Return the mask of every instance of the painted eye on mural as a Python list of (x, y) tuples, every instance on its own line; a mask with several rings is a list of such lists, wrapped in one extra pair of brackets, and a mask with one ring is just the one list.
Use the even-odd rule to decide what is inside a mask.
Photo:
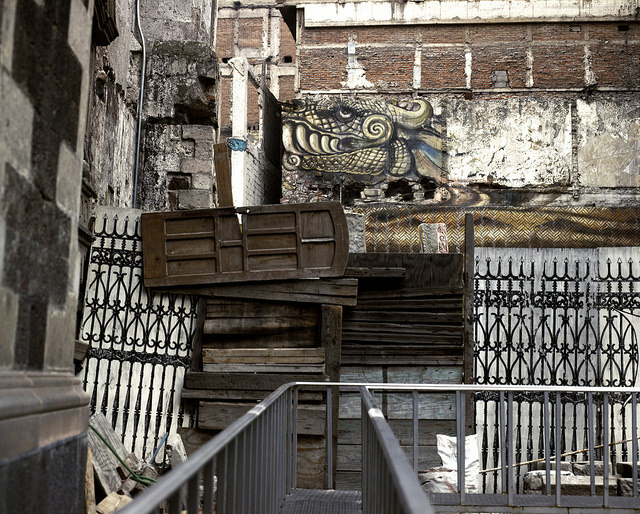
[(336, 110), (336, 117), (339, 119), (343, 121), (347, 121), (351, 120), (354, 116), (355, 114), (353, 110), (345, 106), (342, 106)]

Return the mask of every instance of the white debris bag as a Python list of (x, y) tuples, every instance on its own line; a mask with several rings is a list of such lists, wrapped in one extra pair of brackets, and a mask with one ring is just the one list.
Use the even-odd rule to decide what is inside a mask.
[[(457, 438), (437, 433), (437, 449), (442, 462), (442, 466), (420, 474), (420, 481), (424, 490), (431, 493), (457, 493), (457, 470), (458, 466), (457, 455)], [(479, 493), (478, 481), (480, 469), (477, 434), (465, 436), (465, 493)]]

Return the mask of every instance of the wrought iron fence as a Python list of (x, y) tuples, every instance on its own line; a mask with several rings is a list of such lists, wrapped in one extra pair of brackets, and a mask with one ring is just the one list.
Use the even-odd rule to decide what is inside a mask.
[[(632, 387), (638, 384), (638, 341), (640, 297), (640, 263), (633, 259), (633, 249), (581, 250), (537, 250), (521, 249), (501, 250), (480, 248), (477, 253), (475, 276), (474, 328), (475, 332), (475, 379), (478, 384), (580, 386), (585, 387)], [(514, 454), (517, 461), (534, 459), (543, 446), (545, 422), (542, 412), (543, 398), (537, 393), (516, 393), (515, 398), (515, 424)], [(552, 452), (558, 446), (562, 452), (574, 452), (587, 447), (589, 414), (583, 396), (567, 394), (558, 399), (551, 416), (559, 416), (559, 424), (562, 428), (559, 439), (551, 438)], [(498, 466), (498, 453), (496, 449), (499, 399), (493, 392), (476, 394), (476, 424), (482, 441), (481, 463), (486, 470)], [(611, 461), (626, 460), (630, 452), (628, 420), (630, 415), (629, 395), (612, 393), (608, 411), (611, 441), (623, 441), (611, 451)], [(497, 471), (483, 476), (484, 491), (497, 491), (500, 478)], [(596, 400), (594, 407), (596, 416), (602, 415), (604, 406)], [(515, 485), (517, 490), (523, 490), (522, 478), (518, 472)], [(602, 443), (603, 431), (596, 431), (597, 444)]]
[[(139, 223), (139, 211), (102, 208), (97, 211), (95, 234), (96, 238), (90, 250), (89, 265), (80, 336), (89, 346), (82, 375), (84, 387), (91, 397), (91, 408), (104, 414), (122, 438), (125, 445), (140, 458), (149, 458), (159, 446), (165, 434), (175, 432), (178, 426), (193, 426), (194, 416), (191, 411), (185, 412), (180, 397), (184, 374), (191, 362), (191, 346), (196, 326), (197, 302), (195, 297), (153, 293), (144, 288), (142, 280), (142, 256)], [(164, 463), (165, 455), (164, 451), (158, 453), (156, 463)]]

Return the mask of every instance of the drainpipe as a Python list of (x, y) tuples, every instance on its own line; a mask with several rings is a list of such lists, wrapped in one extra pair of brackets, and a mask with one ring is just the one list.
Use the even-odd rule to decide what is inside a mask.
[(136, 146), (135, 161), (135, 167), (133, 183), (133, 208), (137, 208), (137, 184), (139, 175), (140, 155), (141, 126), (142, 122), (142, 108), (145, 82), (146, 66), (146, 44), (141, 24), (140, 15), (140, 0), (136, 0), (136, 25), (140, 35), (142, 50), (142, 64), (139, 99), (138, 106)]

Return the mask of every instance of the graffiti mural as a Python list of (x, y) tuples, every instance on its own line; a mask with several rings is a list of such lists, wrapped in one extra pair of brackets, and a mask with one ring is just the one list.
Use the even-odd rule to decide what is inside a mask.
[(343, 99), (326, 98), (316, 101), (297, 99), (283, 108), (283, 143), (285, 151), (283, 165), (285, 169), (335, 174), (359, 175), (361, 180), (368, 176), (375, 177), (411, 178), (430, 177), (439, 180), (443, 173), (444, 165), (444, 152), (441, 124), (433, 117), (433, 109), (429, 102), (420, 99), (406, 101), (367, 99)]

